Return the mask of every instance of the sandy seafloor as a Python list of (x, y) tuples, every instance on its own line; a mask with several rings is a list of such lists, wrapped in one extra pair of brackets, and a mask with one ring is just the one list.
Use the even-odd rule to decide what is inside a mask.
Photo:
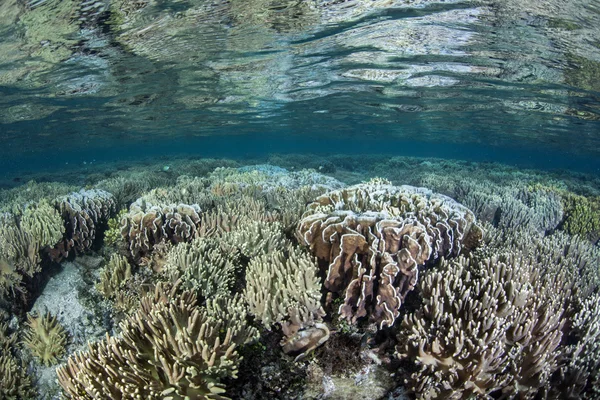
[[(407, 157), (285, 155), (253, 160), (199, 159), (166, 159), (135, 163), (88, 165), (71, 172), (42, 173), (5, 177), (0, 194), (3, 216), (0, 249), (0, 366), (5, 374), (0, 383), (0, 399), (58, 399), (62, 391), (55, 371), (59, 366), (68, 377), (61, 380), (68, 398), (132, 398), (136, 386), (141, 398), (184, 398), (287, 399), (512, 398), (600, 398), (600, 246), (600, 177), (573, 172), (524, 170), (505, 165)], [(111, 346), (98, 346), (77, 360), (72, 356), (108, 336), (116, 338)], [(26, 316), (47, 314), (57, 319), (45, 328)], [(190, 315), (195, 315), (215, 332), (200, 334)], [(125, 361), (109, 351), (119, 348), (133, 351)], [(205, 351), (174, 344), (186, 341), (205, 344)], [(318, 219), (318, 229), (331, 225), (329, 233), (310, 236)], [(374, 223), (390, 220), (396, 236)], [(394, 249), (372, 243), (376, 238), (398, 244)], [(126, 370), (134, 364), (130, 356), (149, 374)], [(346, 275), (336, 280), (332, 271), (342, 265)], [(399, 269), (391, 279), (388, 255)], [(401, 185), (424, 187), (431, 191), (415, 190)], [(409, 269), (403, 257), (416, 260)], [(149, 293), (148, 299), (140, 309), (139, 300)], [(158, 286), (163, 295), (151, 296)]]

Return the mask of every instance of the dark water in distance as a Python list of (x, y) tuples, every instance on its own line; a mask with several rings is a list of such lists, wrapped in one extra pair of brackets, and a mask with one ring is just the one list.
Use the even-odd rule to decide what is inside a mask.
[(366, 1), (299, 1), (237, 0), (228, 1), (72, 0), (3, 0), (0, 11), (0, 166), (5, 175), (23, 171), (71, 169), (88, 162), (107, 162), (157, 156), (244, 157), (271, 153), (358, 154), (362, 153), (436, 157), (501, 162), (535, 168), (562, 168), (591, 172), (600, 172), (600, 1)]

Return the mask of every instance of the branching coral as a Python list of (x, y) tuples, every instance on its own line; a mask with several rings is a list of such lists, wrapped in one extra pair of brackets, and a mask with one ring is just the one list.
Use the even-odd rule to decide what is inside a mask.
[(562, 227), (565, 231), (571, 234), (577, 234), (596, 242), (600, 239), (600, 198), (590, 198), (573, 194), (569, 192), (562, 192), (564, 205), (566, 214), (564, 223)]
[(113, 254), (107, 264), (102, 270), (100, 276), (100, 281), (96, 286), (97, 290), (105, 297), (114, 300), (125, 283), (125, 282), (132, 277), (131, 266), (126, 258), (117, 254)]
[(299, 240), (310, 247), (312, 253), (316, 255), (326, 275), (324, 286), (332, 293), (344, 297), (344, 303), (338, 308), (341, 315), (354, 322), (359, 318), (367, 316), (381, 328), (393, 325), (406, 294), (415, 287), (418, 277), (418, 267), (441, 257), (453, 257), (477, 245), (482, 233), (471, 211), (443, 195), (437, 195), (426, 189), (406, 186), (398, 187), (375, 182), (325, 194), (309, 205), (299, 225), (298, 232)]
[(101, 342), (90, 344), (87, 352), (76, 354), (69, 359), (66, 365), (57, 370), (59, 381), (68, 398), (83, 399), (116, 398), (176, 399), (192, 398), (201, 399), (226, 399), (223, 395), (225, 391), (221, 381), (224, 377), (236, 377), (239, 358), (235, 349), (238, 344), (233, 341), (233, 327), (236, 322), (218, 320), (196, 305), (196, 296), (189, 291), (177, 295), (175, 288), (169, 291), (162, 285), (158, 285), (154, 294), (142, 299), (140, 309), (121, 323), (122, 338), (108, 337)]
[(530, 399), (547, 394), (551, 379), (558, 371), (564, 356), (560, 345), (571, 314), (572, 295), (578, 292), (579, 263), (567, 240), (553, 238), (521, 241), (522, 250), (515, 246), (510, 250), (498, 249), (497, 254), (481, 258), (461, 258), (450, 261), (443, 261), (437, 269), (427, 272), (421, 286), (424, 305), (414, 313), (407, 315), (402, 324), (398, 350), (399, 355), (414, 362), (418, 369), (406, 382), (420, 399), (481, 397), (501, 395), (506, 398)]
[(252, 258), (246, 273), (247, 284), (244, 295), (249, 305), (250, 312), (269, 330), (274, 323), (280, 323), (285, 335), (282, 345), (285, 352), (302, 356), (327, 340), (329, 336), (329, 330), (326, 325), (322, 323), (321, 319), (325, 314), (321, 306), (320, 280), (317, 276), (318, 269), (313, 259), (302, 250), (295, 248), (291, 248), (287, 251), (275, 250)]
[(118, 242), (122, 238), (121, 231), (121, 222), (128, 212), (127, 209), (123, 209), (117, 213), (117, 215), (107, 220), (108, 229), (104, 233), (104, 244), (109, 246), (114, 244)]
[(289, 247), (290, 243), (284, 236), (281, 225), (277, 223), (252, 222), (247, 224), (242, 225), (237, 229), (223, 238), (228, 242), (239, 249), (244, 256), (251, 258), (263, 254), (268, 254), (277, 250), (282, 250)]
[(195, 289), (202, 297), (209, 298), (221, 294), (228, 294), (233, 285), (236, 271), (239, 265), (239, 252), (225, 242), (211, 238), (198, 238), (190, 243), (183, 243), (173, 247), (167, 256), (167, 263), (164, 269), (166, 273), (181, 278)]
[(0, 398), (10, 400), (23, 400), (35, 398), (35, 393), (32, 389), (30, 380), (25, 367), (21, 365), (13, 355), (13, 351), (17, 341), (17, 334), (9, 334), (7, 324), (0, 322), (0, 378)]
[(65, 230), (60, 215), (55, 208), (51, 206), (49, 202), (42, 199), (39, 203), (30, 205), (26, 207), (21, 218), (20, 226), (23, 231), (30, 235), (33, 239), (42, 249), (49, 246), (53, 246), (59, 242), (62, 238)]
[(3, 379), (0, 379), (0, 398), (8, 400), (27, 400), (36, 398), (36, 392), (32, 389), (30, 380), (26, 370), (15, 358), (8, 354), (4, 354), (0, 351), (0, 375)]
[(286, 252), (277, 250), (257, 256), (251, 259), (246, 272), (247, 285), (244, 294), (250, 308), (250, 312), (268, 328), (273, 324), (279, 322), (287, 318), (292, 308), (300, 308), (303, 314), (311, 314), (322, 316), (320, 300), (321, 296), (320, 291), (321, 284), (317, 274), (318, 270), (313, 259), (304, 252), (298, 249), (292, 249)]
[(600, 395), (600, 294), (594, 294), (585, 300), (581, 300), (577, 306), (578, 311), (572, 319), (572, 337), (577, 339), (573, 344), (569, 344), (564, 351), (564, 357), (566, 361), (561, 368), (554, 395), (558, 398), (596, 400)]
[(26, 330), (23, 342), (36, 358), (44, 365), (49, 366), (56, 364), (58, 360), (65, 352), (65, 348), (67, 341), (67, 334), (64, 328), (57, 322), (56, 318), (47, 313), (45, 315), (36, 317), (28, 316), (28, 330)]
[(4, 213), (0, 215), (0, 257), (10, 265), (28, 276), (32, 276), (40, 270), (40, 262), (39, 245), (29, 233), (21, 229), (19, 225), (19, 219), (10, 213)]

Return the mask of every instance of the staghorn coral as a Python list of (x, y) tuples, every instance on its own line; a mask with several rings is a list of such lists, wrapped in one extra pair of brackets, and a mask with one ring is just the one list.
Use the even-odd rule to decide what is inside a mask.
[(176, 399), (192, 398), (201, 399), (227, 399), (223, 395), (225, 391), (221, 380), (226, 377), (236, 377), (239, 358), (235, 349), (238, 343), (233, 342), (233, 327), (239, 321), (224, 321), (209, 317), (208, 312), (196, 305), (196, 296), (190, 292), (177, 293), (177, 286), (169, 289), (159, 283), (154, 293), (142, 299), (140, 309), (121, 323), (122, 338), (108, 337), (101, 342), (90, 344), (87, 352), (76, 354), (68, 359), (68, 364), (57, 369), (59, 380), (67, 398), (86, 399), (113, 398)]
[(51, 316), (49, 312), (44, 315), (35, 317), (28, 315), (28, 329), (26, 330), (23, 342), (32, 353), (43, 365), (48, 366), (56, 364), (58, 360), (65, 352), (65, 348), (67, 341), (67, 334), (65, 330), (57, 321), (55, 316)]
[(83, 190), (72, 193), (57, 199), (55, 205), (59, 211), (64, 222), (65, 230), (64, 239), (48, 252), (50, 256), (54, 261), (59, 261), (68, 256), (72, 250), (75, 254), (80, 254), (90, 250), (96, 238), (97, 230), (99, 226), (106, 223), (112, 214), (116, 213), (116, 206), (114, 198), (110, 193), (99, 189)]
[(152, 252), (154, 246), (162, 242), (169, 242), (173, 244), (192, 241), (198, 234), (198, 230), (201, 220), (199, 215), (201, 211), (198, 205), (189, 205), (183, 204), (160, 207), (155, 206), (140, 199), (133, 203), (128, 214), (121, 220), (121, 234), (133, 259), (138, 260)]
[[(415, 287), (418, 277), (418, 267), (441, 257), (453, 257), (476, 246), (482, 234), (471, 211), (445, 196), (435, 194), (426, 189), (407, 186), (397, 187), (384, 184), (373, 183), (359, 185), (325, 194), (309, 205), (299, 225), (297, 233), (300, 241), (310, 247), (326, 274), (324, 287), (333, 294), (344, 297), (344, 302), (339, 309), (340, 314), (353, 322), (366, 315), (381, 328), (393, 325), (405, 296)], [(328, 303), (333, 300), (329, 294)]]

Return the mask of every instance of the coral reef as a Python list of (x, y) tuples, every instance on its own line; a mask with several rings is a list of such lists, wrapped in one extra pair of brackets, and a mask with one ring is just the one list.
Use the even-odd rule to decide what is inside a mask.
[(23, 342), (40, 363), (46, 366), (50, 366), (56, 364), (60, 358), (64, 355), (67, 341), (67, 334), (65, 330), (57, 321), (55, 316), (51, 316), (49, 312), (45, 314), (35, 317), (28, 315), (28, 328), (25, 333)]
[(317, 275), (318, 270), (314, 260), (304, 252), (299, 249), (291, 249), (287, 251), (274, 250), (252, 258), (246, 272), (247, 285), (244, 294), (251, 313), (268, 329), (275, 323), (281, 322), (291, 316), (292, 310), (306, 319), (321, 318), (324, 314), (320, 302), (321, 295), (320, 291), (321, 283)]
[(38, 245), (42, 249), (53, 246), (62, 239), (65, 229), (60, 215), (56, 209), (51, 206), (49, 202), (44, 199), (37, 203), (28, 205), (25, 209), (21, 218), (20, 225), (22, 230), (32, 238)]
[[(2, 213), (0, 216), (0, 257), (13, 268), (30, 277), (39, 272), (41, 259), (40, 254), (40, 246), (30, 234), (22, 229), (19, 224), (19, 218), (9, 213)], [(4, 270), (7, 270), (5, 266)]]
[(86, 399), (136, 397), (148, 399), (174, 398), (223, 399), (225, 390), (220, 382), (223, 378), (236, 375), (239, 359), (236, 349), (237, 344), (232, 339), (232, 328), (238, 321), (224, 321), (209, 317), (206, 311), (196, 305), (196, 296), (190, 292), (176, 294), (175, 288), (168, 289), (158, 284), (155, 293), (144, 298), (138, 311), (121, 323), (122, 338), (107, 337), (104, 341), (90, 344), (87, 352), (77, 354), (69, 358), (67, 365), (57, 369), (59, 381), (65, 392), (67, 398)]
[(592, 198), (582, 196), (567, 192), (562, 192), (564, 205), (566, 212), (564, 223), (562, 228), (571, 235), (580, 235), (589, 239), (594, 242), (600, 241), (600, 197)]
[(299, 224), (298, 232), (299, 240), (310, 247), (326, 274), (324, 285), (331, 293), (344, 297), (344, 302), (339, 309), (340, 314), (353, 322), (366, 315), (381, 328), (393, 325), (406, 294), (415, 287), (418, 277), (418, 267), (441, 257), (453, 257), (476, 246), (482, 234), (471, 211), (445, 196), (435, 194), (426, 189), (406, 186), (396, 187), (375, 181), (328, 193), (311, 203)]
[(25, 368), (13, 357), (7, 354), (0, 352), (0, 376), (3, 376), (0, 380), (0, 398), (8, 400), (27, 400), (36, 398), (36, 394), (31, 386), (31, 382)]
[(0, 375), (3, 379), (0, 379), (0, 398), (10, 400), (26, 400), (35, 398), (35, 393), (31, 386), (31, 382), (27, 373), (26, 369), (13, 355), (17, 341), (17, 336), (15, 333), (9, 334), (7, 323), (0, 323)]

